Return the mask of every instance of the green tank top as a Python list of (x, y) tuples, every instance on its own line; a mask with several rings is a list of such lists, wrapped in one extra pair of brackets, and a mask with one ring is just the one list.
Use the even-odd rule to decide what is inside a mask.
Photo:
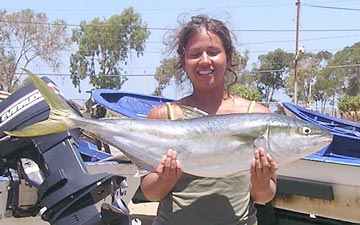
[(205, 224), (212, 225), (253, 225), (257, 223), (256, 214), (256, 209), (250, 195), (250, 175), (246, 175), (238, 177), (226, 178), (202, 178), (184, 174), (174, 187), (171, 193), (161, 200), (158, 209), (157, 216), (154, 221), (153, 225), (201, 225)]
[[(157, 216), (152, 225), (201, 225), (205, 224), (210, 225), (253, 225), (257, 224), (256, 209), (250, 195), (250, 174), (236, 177), (216, 178), (208, 178), (198, 177), (187, 174), (183, 174), (170, 193), (165, 198), (161, 200), (158, 207)], [(172, 111), (168, 104), (169, 118), (173, 120)], [(248, 112), (252, 111), (254, 103), (251, 103), (249, 107)]]

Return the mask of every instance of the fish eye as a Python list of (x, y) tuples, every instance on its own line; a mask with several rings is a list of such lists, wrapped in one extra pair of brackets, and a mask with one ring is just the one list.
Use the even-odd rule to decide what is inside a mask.
[(308, 135), (306, 134), (310, 134), (312, 132), (311, 128), (304, 126), (306, 127), (302, 127), (301, 130), (302, 133)]

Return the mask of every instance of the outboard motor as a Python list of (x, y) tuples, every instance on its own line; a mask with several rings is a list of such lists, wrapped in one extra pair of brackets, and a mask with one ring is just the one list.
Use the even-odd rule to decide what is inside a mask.
[[(3, 101), (0, 106), (0, 177), (5, 178), (1, 182), (7, 182), (8, 198), (7, 196), (6, 210), (11, 212), (13, 217), (19, 217), (34, 216), (40, 213), (42, 219), (56, 225), (109, 224), (115, 222), (119, 224), (129, 224), (128, 210), (121, 200), (114, 197), (116, 190), (127, 184), (123, 177), (107, 173), (95, 174), (89, 174), (78, 151), (78, 139), (81, 131), (76, 129), (65, 132), (43, 136), (28, 138), (18, 138), (6, 136), (3, 131), (18, 129), (47, 119), (49, 114), (49, 107), (38, 90), (30, 82)], [(36, 191), (38, 197), (30, 204), (20, 204), (24, 196), (23, 189)], [(45, 77), (43, 79), (56, 93), (61, 95), (54, 83), (49, 79)], [(111, 202), (107, 204), (99, 201), (110, 197)]]

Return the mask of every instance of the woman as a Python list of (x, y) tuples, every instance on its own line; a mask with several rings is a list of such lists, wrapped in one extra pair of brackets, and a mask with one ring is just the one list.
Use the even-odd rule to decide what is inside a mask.
[[(250, 174), (236, 177), (218, 178), (203, 178), (181, 173), (181, 162), (177, 160), (177, 154), (176, 149), (170, 149), (165, 156), (160, 160), (157, 170), (141, 178), (141, 187), (144, 194), (150, 201), (160, 201), (157, 215), (153, 225), (182, 224), (257, 224), (256, 213), (254, 202), (265, 203), (269, 201), (274, 197), (276, 189), (276, 177), (275, 172), (279, 165), (262, 149), (256, 149), (250, 168)], [(250, 101), (236, 96), (230, 95), (225, 84), (224, 78), (226, 71), (232, 72), (232, 58), (234, 51), (230, 32), (223, 22), (201, 15), (193, 17), (190, 21), (180, 28), (175, 40), (174, 45), (179, 56), (179, 66), (188, 76), (193, 86), (193, 92), (188, 96), (172, 103), (171, 105), (163, 105), (155, 107), (148, 114), (149, 119), (180, 119), (184, 117), (184, 113), (179, 105), (187, 105), (201, 110), (210, 115), (221, 114), (258, 112), (256, 113), (270, 113), (269, 109), (259, 104), (254, 104)]]

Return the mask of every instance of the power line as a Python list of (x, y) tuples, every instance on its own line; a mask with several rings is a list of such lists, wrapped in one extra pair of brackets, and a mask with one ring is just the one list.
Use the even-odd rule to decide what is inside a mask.
[[(109, 74), (111, 75), (105, 75), (103, 76), (114, 77), (154, 77), (157, 75), (155, 74), (117, 74), (119, 75), (113, 74)], [(61, 77), (79, 76), (79, 75), (67, 73), (39, 73), (33, 72), (39, 76)], [(326, 68), (343, 68), (356, 67), (360, 67), (360, 64), (347, 64), (343, 65), (340, 65), (326, 66)], [(252, 73), (261, 73), (280, 72), (284, 70), (278, 70), (273, 69), (275, 70), (267, 70), (249, 71)], [(299, 70), (318, 70), (318, 68), (299, 68)], [(23, 75), (23, 73), (17, 72), (14, 74), (19, 75)], [(172, 76), (172, 74), (169, 74), (165, 76)]]
[[(237, 46), (256, 45), (268, 44), (277, 43), (292, 43), (296, 41), (291, 39), (292, 40), (274, 40), (255, 42), (243, 42), (236, 44)], [(329, 36), (313, 38), (300, 39), (299, 41), (302, 42), (314, 41), (319, 40), (324, 40), (335, 39), (348, 38), (359, 37), (360, 35), (354, 34), (356, 35), (349, 35), (333, 36)], [(144, 54), (162, 54), (165, 52), (161, 51), (143, 51)], [(2, 47), (9, 48), (18, 49), (22, 49), (22, 47), (18, 46), (13, 46), (9, 44), (6, 44)], [(159, 42), (153, 41), (146, 41), (145, 44), (164, 44), (163, 42), (157, 41)], [(66, 49), (65, 52), (77, 51), (78, 50), (70, 49)], [(92, 50), (90, 50), (82, 49), (83, 52), (92, 52)], [(130, 41), (130, 43), (135, 43), (138, 41)], [(311, 52), (313, 50), (307, 50)], [(339, 50), (337, 49), (332, 49), (335, 50)], [(117, 51), (113, 51), (111, 52), (115, 52)], [(261, 52), (265, 52), (267, 51), (263, 51)]]
[[(59, 24), (47, 22), (36, 22), (20, 21), (16, 21), (0, 20), (0, 23), (10, 23), (8, 22), (24, 24), (40, 25), (61, 26), (65, 25), (69, 27), (81, 27), (81, 25), (69, 24)], [(230, 31), (235, 32), (294, 32), (297, 30), (295, 29), (233, 29)], [(360, 31), (360, 28), (348, 28), (344, 29), (339, 28), (335, 29), (302, 29), (301, 32), (349, 32)], [(147, 27), (146, 29), (150, 30), (170, 31), (176, 29), (174, 28), (153, 27)], [(87, 26), (101, 27), (105, 27), (109, 26), (114, 27), (114, 25), (91, 25), (87, 24)]]
[[(291, 5), (288, 3), (273, 3), (269, 4), (242, 4), (236, 5), (220, 6), (206, 7), (206, 9), (226, 9), (231, 10), (229, 9), (248, 8), (271, 7), (288, 6)], [(42, 12), (46, 10), (46, 11), (59, 12), (69, 12), (73, 13), (80, 12), (113, 12), (114, 10), (113, 8), (103, 9), (42, 9), (36, 8), (38, 9), (33, 9), (34, 11), (38, 11)], [(169, 11), (174, 10), (179, 11), (186, 11), (193, 10), (195, 9), (190, 7), (178, 8), (179, 7), (173, 8), (168, 7), (166, 8), (162, 8), (158, 7), (156, 8), (138, 8), (135, 10), (140, 11)], [(17, 11), (22, 9), (8, 9), (12, 11)]]
[(330, 9), (337, 10), (341, 10), (356, 11), (360, 11), (360, 9), (354, 8), (350, 8), (338, 7), (324, 6), (311, 4), (307, 3), (303, 3), (303, 6), (318, 8)]

